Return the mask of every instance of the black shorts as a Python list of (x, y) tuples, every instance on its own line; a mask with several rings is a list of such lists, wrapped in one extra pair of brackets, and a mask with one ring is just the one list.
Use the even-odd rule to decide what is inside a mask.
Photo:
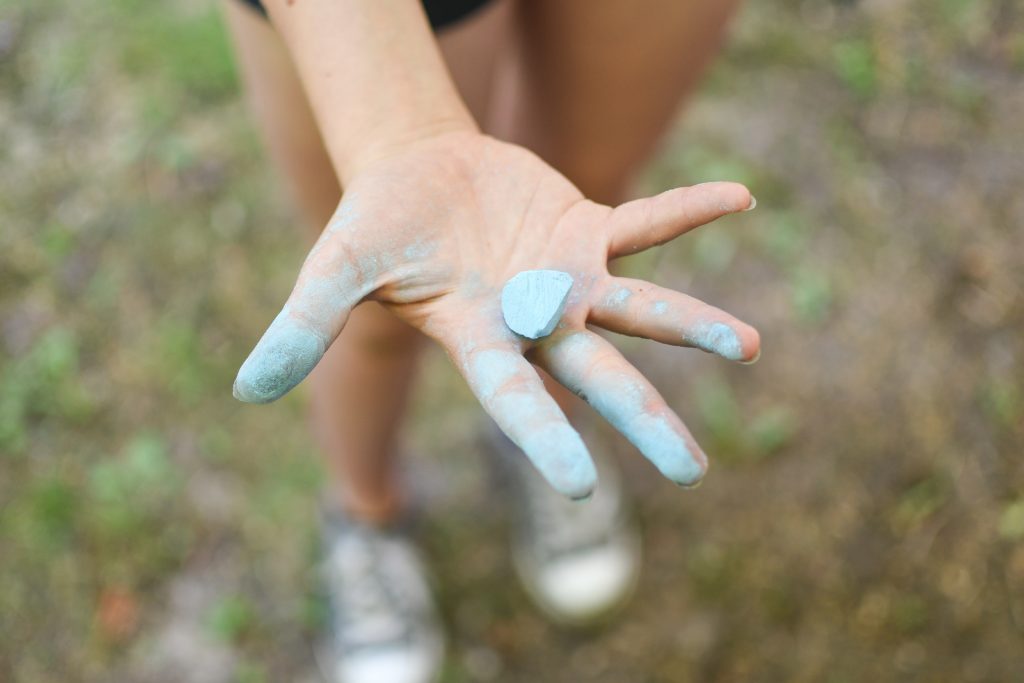
[[(421, 0), (431, 25), (435, 31), (454, 24), (467, 17), (490, 2), (492, 0)], [(265, 10), (259, 0), (240, 0), (245, 4), (254, 8), (266, 16)]]

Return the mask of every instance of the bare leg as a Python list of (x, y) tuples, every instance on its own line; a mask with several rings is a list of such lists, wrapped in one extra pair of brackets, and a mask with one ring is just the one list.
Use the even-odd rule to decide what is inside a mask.
[(517, 0), (517, 52), (506, 68), (513, 73), (502, 93), (495, 123), (497, 135), (533, 150), (576, 183), (588, 197), (608, 204), (620, 202), (635, 171), (648, 159), (686, 96), (690, 94), (719, 48), (727, 24), (739, 0), (636, 0), (628, 3), (615, 0)]
[[(515, 46), (508, 60), (502, 64), (502, 77), (491, 127), (495, 135), (533, 150), (569, 178), (592, 200), (614, 205), (623, 201), (636, 171), (650, 157), (684, 99), (692, 92), (718, 49), (739, 0), (557, 0), (517, 0), (517, 29)], [(548, 389), (567, 412), (574, 412), (577, 401), (564, 389), (546, 377)]]
[[(402, 503), (395, 476), (395, 438), (402, 418), (421, 343), (416, 333), (377, 304), (367, 303), (354, 310), (342, 334), (312, 374), (312, 418), (315, 435), (327, 459), (333, 489), (349, 513), (368, 521), (383, 522), (393, 517)], [(270, 152), (304, 216), (312, 238), (318, 234), (337, 207), (341, 191), (317, 130), (313, 116), (286, 50), (269, 23), (247, 8), (231, 0), (226, 9), (248, 95)], [(509, 30), (510, 5), (503, 1), (443, 33), (438, 40), (465, 101), (478, 121), (486, 120), (497, 47)]]

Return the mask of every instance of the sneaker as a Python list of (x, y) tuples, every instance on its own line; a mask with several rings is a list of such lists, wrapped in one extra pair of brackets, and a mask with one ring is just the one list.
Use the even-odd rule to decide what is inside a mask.
[(628, 512), (628, 501), (617, 464), (599, 451), (593, 454), (599, 477), (599, 486), (591, 498), (581, 501), (569, 500), (552, 489), (523, 454), (503, 437), (507, 468), (520, 499), (511, 502), (516, 510), (512, 548), (514, 566), (527, 592), (542, 611), (557, 622), (577, 627), (591, 624), (624, 604), (632, 594), (639, 576), (641, 553), (640, 535)]
[(323, 533), (325, 555), (322, 568), (322, 580), (327, 593), (331, 616), (328, 632), (317, 650), (317, 660), (324, 678), (331, 683), (428, 683), (435, 680), (442, 664), (444, 641), (423, 564), (410, 540), (394, 532), (359, 523), (335, 513), (325, 516)]

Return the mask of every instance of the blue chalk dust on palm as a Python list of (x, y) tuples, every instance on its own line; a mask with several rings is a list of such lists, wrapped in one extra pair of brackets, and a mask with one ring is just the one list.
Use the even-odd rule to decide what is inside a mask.
[(475, 390), (482, 401), (490, 401), (501, 388), (516, 376), (519, 371), (519, 356), (509, 351), (494, 349), (487, 349), (472, 354), (469, 366), (469, 374)]
[(426, 241), (418, 238), (413, 244), (407, 246), (403, 252), (406, 260), (411, 261), (424, 259), (436, 252), (437, 246), (435, 243)]
[(466, 374), (475, 393), (502, 430), (529, 458), (550, 484), (562, 494), (575, 499), (587, 498), (596, 487), (597, 473), (586, 447), (578, 433), (568, 423), (552, 418), (562, 413), (554, 402), (543, 390), (536, 392), (529, 391), (529, 383), (539, 385), (540, 381), (535, 372), (517, 352), (500, 349), (486, 349), (471, 353), (466, 364)]
[(556, 327), (565, 308), (573, 283), (573, 277), (565, 272), (553, 270), (531, 270), (520, 272), (508, 280), (502, 291), (501, 302), (503, 316), (508, 327), (517, 334), (530, 339), (538, 339), (549, 335)]

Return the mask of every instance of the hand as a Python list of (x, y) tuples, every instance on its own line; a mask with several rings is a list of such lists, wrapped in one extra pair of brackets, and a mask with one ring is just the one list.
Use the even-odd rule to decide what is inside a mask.
[[(705, 473), (707, 460), (686, 428), (654, 388), (610, 343), (587, 329), (587, 323), (616, 332), (709, 351), (734, 361), (754, 361), (760, 352), (757, 331), (727, 314), (683, 294), (648, 283), (609, 275), (608, 261), (664, 242), (723, 215), (751, 208), (753, 199), (745, 187), (732, 183), (711, 183), (673, 190), (612, 208), (588, 201), (569, 181), (530, 152), (473, 132), (452, 132), (416, 142), (360, 170), (349, 184), (338, 210), (307, 257), (290, 298), (240, 370), (234, 386), (235, 397), (248, 402), (271, 402), (287, 392), (311, 371), (340, 332), (353, 306), (374, 299), (442, 345), (485, 409), (557, 490), (573, 498), (587, 497), (596, 485), (596, 473), (583, 442), (544, 387), (530, 360), (587, 401), (675, 483), (695, 485)], [(575, 280), (562, 320), (552, 335), (536, 342), (515, 336), (505, 325), (500, 308), (501, 289), (509, 277), (529, 269), (553, 269), (569, 273)]]

